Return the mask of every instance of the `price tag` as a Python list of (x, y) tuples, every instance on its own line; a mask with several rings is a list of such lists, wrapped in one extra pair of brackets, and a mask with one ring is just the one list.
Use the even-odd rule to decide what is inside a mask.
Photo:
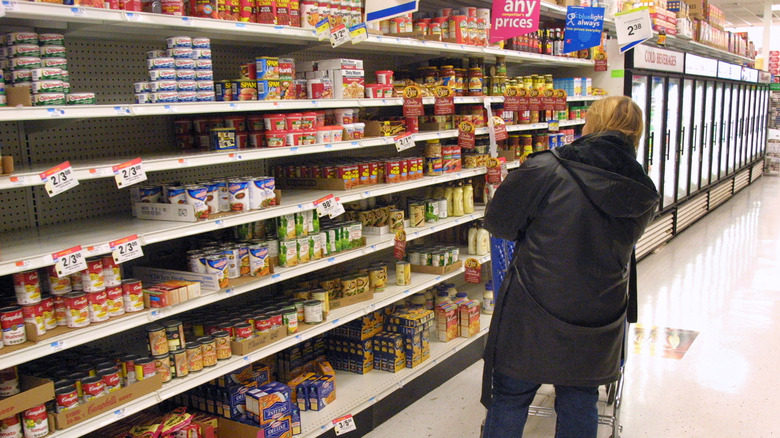
[(120, 115), (129, 115), (131, 114), (130, 107), (128, 106), (115, 106), (114, 108), (117, 114)]
[(316, 28), (316, 34), (320, 42), (328, 38), (330, 34), (330, 27), (329, 20), (330, 19), (326, 18), (317, 23)]
[(27, 177), (25, 176), (14, 176), (10, 177), (10, 182), (12, 186), (23, 186), (27, 184)]
[(86, 12), (84, 8), (80, 8), (75, 7), (71, 8), (72, 15), (82, 17), (86, 16)]
[(465, 263), (465, 281), (471, 283), (479, 283), (481, 280), (481, 264), (477, 259), (473, 258), (468, 258)]
[(124, 12), (124, 17), (126, 21), (133, 21), (137, 22), (142, 20), (142, 18), (140, 14), (129, 12)]
[[(235, 153), (230, 153), (229, 156), (230, 160), (233, 161), (239, 161), (243, 159), (243, 156), (239, 154)], [(293, 148), (296, 149), (298, 148)]]
[(58, 277), (62, 277), (76, 273), (87, 269), (86, 259), (83, 257), (81, 245), (52, 254), (52, 258), (54, 262), (56, 272)]
[(356, 424), (351, 414), (339, 418), (334, 420), (333, 421), (335, 436), (339, 436), (345, 433), (356, 430)]
[(548, 131), (552, 132), (556, 132), (559, 131), (560, 127), (560, 122), (557, 120), (550, 120), (548, 123)]
[(50, 343), (50, 347), (51, 346), (53, 351), (57, 352), (63, 350), (65, 347), (65, 342), (63, 341), (58, 341)]
[(349, 28), (350, 36), (351, 41), (353, 45), (368, 39), (368, 35), (367, 28), (365, 23), (361, 23), (356, 25)]
[(69, 161), (66, 161), (44, 172), (39, 175), (49, 196), (52, 197), (57, 195), (78, 185), (79, 185), (78, 179), (74, 176), (72, 168)]
[(58, 108), (48, 108), (47, 111), (50, 117), (59, 117), (65, 114), (65, 110)]
[(189, 159), (178, 159), (178, 163), (182, 166), (186, 167), (190, 166), (190, 162)]
[(646, 40), (652, 38), (652, 23), (648, 7), (643, 7), (615, 14), (615, 21), (618, 44), (621, 46), (630, 45), (633, 47), (634, 43), (638, 43)]
[(143, 256), (143, 251), (139, 240), (138, 239), (137, 235), (132, 235), (109, 243), (113, 259), (118, 264)]
[(338, 199), (331, 194), (327, 196), (316, 201), (314, 201), (314, 205), (316, 208), (319, 216), (327, 215), (332, 219), (344, 213), (345, 209)]
[(330, 35), (330, 39), (332, 47), (335, 48), (340, 46), (349, 41), (350, 41), (350, 35), (348, 29), (342, 24), (332, 29)]
[(2, 17), (6, 15), (4, 3), (0, 2), (0, 17)]
[(184, 25), (191, 26), (194, 24), (190, 18), (191, 17), (182, 17), (182, 21)]
[(119, 189), (147, 180), (147, 177), (143, 169), (141, 157), (112, 167), (115, 176), (116, 184)]
[(395, 137), (396, 148), (398, 152), (415, 147), (416, 146), (413, 133), (407, 134)]
[(18, 9), (16, 1), (3, 1), (2, 3), (6, 11), (14, 11)]
[(30, 264), (31, 266), (31, 261), (29, 260), (26, 260), (22, 261), (16, 261), (15, 263), (15, 267), (19, 269), (29, 269)]
[(170, 105), (164, 105), (164, 110), (167, 112), (172, 113), (176, 113), (177, 111), (177, 110), (176, 106)]
[(149, 320), (152, 321), (158, 320), (162, 318), (163, 314), (162, 310), (153, 310), (148, 313)]

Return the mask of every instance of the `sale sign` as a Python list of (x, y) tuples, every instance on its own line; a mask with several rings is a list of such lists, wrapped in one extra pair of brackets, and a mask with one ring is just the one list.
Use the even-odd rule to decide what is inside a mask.
[(598, 46), (600, 46), (604, 21), (604, 8), (598, 7), (589, 7), (569, 6), (567, 9), (564, 46), (563, 53), (569, 53)]
[(537, 31), (539, 27), (540, 15), (540, 0), (494, 0), (492, 10), (492, 26), (490, 34), (490, 44)]

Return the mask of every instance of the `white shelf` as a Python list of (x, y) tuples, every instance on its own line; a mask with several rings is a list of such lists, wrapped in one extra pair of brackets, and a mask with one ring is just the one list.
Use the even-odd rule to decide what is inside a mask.
[(52, 253), (80, 245), (87, 257), (110, 253), (108, 243), (135, 234), (143, 245), (155, 243), (207, 232), (302, 211), (314, 209), (313, 202), (330, 194), (337, 196), (341, 202), (349, 202), (428, 186), (485, 174), (487, 169), (481, 167), (435, 176), (429, 176), (408, 182), (367, 186), (345, 191), (283, 191), (281, 206), (231, 215), (226, 217), (191, 223), (134, 219), (128, 215), (117, 217), (104, 217), (81, 221), (77, 230), (69, 223), (48, 227), (43, 227), (24, 233), (6, 233), (0, 237), (0, 245), (3, 249), (0, 255), (0, 276), (52, 265)]
[(429, 359), (414, 368), (405, 368), (396, 373), (386, 372), (375, 370), (363, 375), (337, 371), (336, 376), (336, 401), (320, 411), (306, 411), (301, 413), (302, 437), (306, 438), (318, 436), (333, 428), (333, 420), (349, 414), (355, 415), (359, 412), (371, 406), (401, 388), (459, 351), (487, 334), (492, 316), (483, 314), (480, 318), (480, 333), (470, 338), (457, 338), (447, 343), (430, 340), (430, 346), (431, 354)]
[[(380, 293), (375, 293), (374, 299), (331, 311), (327, 321), (313, 326), (305, 325), (300, 333), (283, 338), (264, 348), (245, 356), (234, 356), (230, 359), (219, 362), (216, 366), (190, 375), (183, 379), (176, 379), (163, 385), (163, 388), (116, 410), (98, 415), (85, 422), (64, 430), (57, 431), (46, 438), (76, 438), (99, 429), (126, 416), (157, 404), (165, 400), (265, 357), (271, 355), (365, 315), (370, 312), (395, 302), (407, 296), (424, 290), (463, 272), (463, 268), (447, 274), (439, 275), (412, 273), (412, 284), (408, 286), (390, 286)], [(457, 339), (448, 344), (443, 344), (451, 356), (458, 348)], [(425, 366), (432, 366), (434, 357), (434, 344), (432, 343), (431, 359), (419, 367), (409, 371), (423, 370)], [(490, 260), (490, 255), (478, 257), (482, 264)], [(436, 354), (442, 356), (437, 347)], [(477, 338), (469, 338), (472, 342)], [(404, 371), (395, 375), (400, 376)]]
[[(0, 358), (6, 366), (14, 366), (67, 349), (143, 325), (155, 320), (166, 318), (228, 298), (259, 289), (283, 281), (298, 277), (302, 275), (386, 249), (394, 246), (394, 234), (388, 234), (381, 236), (367, 236), (367, 245), (362, 248), (337, 254), (330, 257), (289, 268), (276, 268), (273, 275), (258, 279), (243, 277), (233, 285), (217, 292), (211, 293), (175, 306), (159, 309), (150, 309), (116, 318), (112, 318), (103, 323), (92, 324), (84, 328), (76, 329), (44, 340), (21, 349), (9, 351), (10, 347), (0, 350)], [(407, 238), (409, 242), (446, 229), (484, 217), (484, 207), (476, 207), (474, 214), (445, 219), (419, 228), (407, 228)]]

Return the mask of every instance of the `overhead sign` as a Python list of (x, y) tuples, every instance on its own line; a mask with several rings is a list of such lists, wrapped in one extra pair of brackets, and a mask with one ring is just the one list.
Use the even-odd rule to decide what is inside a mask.
[(569, 53), (598, 46), (600, 45), (604, 21), (604, 15), (605, 9), (598, 7), (589, 7), (569, 6), (567, 9), (566, 19), (564, 47), (563, 53)]
[(685, 74), (712, 77), (716, 77), (718, 65), (718, 61), (713, 59), (687, 53), (685, 55)]
[(741, 66), (735, 65), (721, 61), (718, 61), (717, 77), (723, 79), (729, 79), (738, 81), (742, 79), (742, 70)]
[(617, 38), (621, 53), (626, 51), (653, 37), (652, 28), (652, 23), (648, 7), (643, 7), (621, 12), (615, 15), (615, 22)]
[(633, 68), (656, 70), (680, 73), (684, 73), (684, 54), (668, 50), (641, 45), (635, 48), (633, 55)]
[(366, 22), (384, 20), (409, 13), (416, 12), (418, 9), (418, 1), (416, 0), (411, 1), (407, 0), (365, 0), (365, 6)]
[(490, 43), (494, 43), (537, 31), (539, 27), (540, 11), (540, 0), (494, 0), (492, 10), (492, 25), (490, 33)]

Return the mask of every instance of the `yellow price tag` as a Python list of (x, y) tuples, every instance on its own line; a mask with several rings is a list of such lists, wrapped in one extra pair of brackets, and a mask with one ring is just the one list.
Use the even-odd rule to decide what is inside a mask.
[(351, 41), (353, 45), (368, 39), (368, 35), (367, 28), (365, 23), (360, 23), (360, 24), (353, 26), (349, 29), (350, 33)]

